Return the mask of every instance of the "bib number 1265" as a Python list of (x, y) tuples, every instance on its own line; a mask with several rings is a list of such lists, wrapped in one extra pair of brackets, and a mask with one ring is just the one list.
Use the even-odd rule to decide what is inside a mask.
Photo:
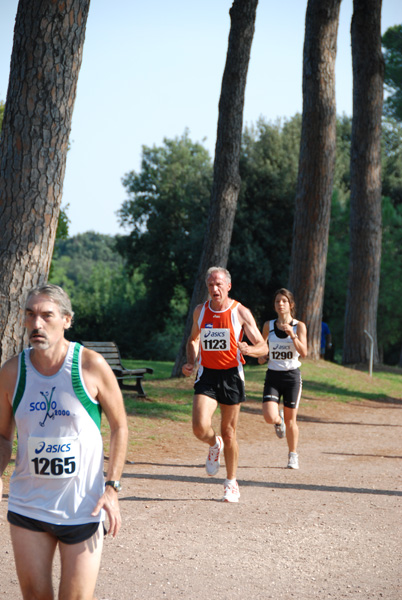
[(35, 475), (54, 477), (64, 477), (73, 475), (76, 470), (76, 466), (75, 457), (67, 456), (63, 458), (57, 457), (50, 459), (46, 457), (36, 457), (32, 459)]

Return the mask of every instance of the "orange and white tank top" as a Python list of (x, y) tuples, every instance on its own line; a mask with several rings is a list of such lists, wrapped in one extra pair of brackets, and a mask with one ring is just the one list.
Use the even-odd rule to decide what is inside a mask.
[(240, 302), (233, 300), (231, 304), (226, 310), (220, 311), (213, 311), (210, 306), (210, 301), (205, 302), (201, 310), (198, 321), (198, 325), (200, 330), (200, 350), (199, 363), (200, 367), (204, 367), (212, 369), (226, 369), (237, 367), (242, 371), (242, 365), (246, 362), (237, 347), (237, 342), (242, 340), (243, 334), (243, 329), (239, 319), (238, 310)]

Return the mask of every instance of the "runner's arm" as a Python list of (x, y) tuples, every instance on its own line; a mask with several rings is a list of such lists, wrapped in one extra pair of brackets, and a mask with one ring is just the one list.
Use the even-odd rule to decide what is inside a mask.
[(269, 330), (269, 321), (266, 321), (263, 326), (262, 335), (263, 339), (267, 342), (268, 352), (267, 354), (258, 357), (258, 363), (261, 365), (265, 364), (268, 360), (269, 348), (268, 340)]
[[(110, 427), (110, 443), (108, 467), (106, 476), (106, 480), (120, 480), (122, 475), (126, 457), (128, 434), (127, 419), (122, 394), (112, 370), (103, 357), (95, 352), (85, 348), (83, 352), (83, 366), (84, 378), (92, 395), (98, 400), (107, 419)], [(109, 521), (109, 533), (115, 538), (121, 526), (121, 518), (117, 493), (111, 486), (107, 486), (91, 515), (96, 516), (102, 508), (106, 511)]]
[(15, 423), (12, 410), (12, 398), (14, 391), (17, 377), (18, 367), (18, 359), (15, 357), (5, 363), (0, 372), (0, 502), (2, 498), (3, 483), (1, 478), (10, 461), (12, 452), (12, 443), (14, 438), (15, 428)]
[(200, 337), (200, 330), (198, 325), (198, 321), (202, 307), (202, 305), (198, 305), (194, 311), (193, 316), (193, 323), (190, 335), (187, 342), (186, 348), (187, 358), (187, 362), (183, 365), (182, 370), (183, 374), (188, 377), (192, 375), (196, 364), (199, 351)]
[(263, 356), (267, 354), (268, 350), (267, 342), (263, 338), (257, 326), (251, 311), (242, 305), (239, 305), (239, 316), (246, 335), (251, 344), (247, 344), (246, 342), (238, 342), (238, 347), (242, 354), (245, 355), (255, 357)]
[(285, 324), (280, 327), (286, 334), (290, 336), (297, 351), (302, 358), (307, 357), (307, 331), (306, 326), (303, 322), (299, 321), (297, 325), (296, 336), (294, 333), (294, 327), (290, 324)]

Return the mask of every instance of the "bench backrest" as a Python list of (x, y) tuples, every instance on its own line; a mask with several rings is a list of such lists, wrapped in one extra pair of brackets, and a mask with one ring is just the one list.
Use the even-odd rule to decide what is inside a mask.
[(83, 341), (80, 343), (84, 346), (101, 354), (105, 359), (111, 367), (112, 369), (119, 370), (124, 368), (121, 362), (121, 358), (119, 350), (117, 344), (114, 342), (101, 342), (87, 341)]

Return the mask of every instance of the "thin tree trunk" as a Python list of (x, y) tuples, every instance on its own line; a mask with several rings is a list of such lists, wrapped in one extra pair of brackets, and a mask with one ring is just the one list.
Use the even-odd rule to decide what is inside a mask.
[(374, 338), (374, 363), (379, 361), (377, 342), (377, 314), (380, 274), (382, 227), (381, 204), (381, 136), (383, 93), (384, 63), (381, 48), (381, 0), (354, 0), (354, 10), (351, 29), (353, 68), (353, 111), (351, 153), (351, 205), (350, 228), (350, 263), (345, 318), (343, 356), (343, 364), (355, 364), (367, 362), (370, 357), (370, 341), (366, 331)]
[(62, 194), (67, 150), (79, 71), (81, 64), (89, 0), (66, 0), (59, 2), (32, 0), (20, 0), (16, 19), (10, 77), (0, 144), (0, 363), (19, 351), (23, 343), (23, 307), (26, 291), (34, 285), (46, 281), (51, 260)]
[(204, 239), (203, 249), (181, 344), (172, 373), (172, 377), (182, 376), (181, 368), (186, 360), (186, 343), (191, 330), (193, 312), (198, 303), (205, 301), (207, 294), (205, 283), (205, 274), (208, 268), (215, 265), (226, 267), (230, 249), (230, 245), (240, 186), (239, 164), (242, 134), (244, 101), (247, 75), (254, 30), (258, 0), (235, 0), (230, 10), (231, 25), (226, 63), (222, 83), (215, 154), (213, 183), (207, 228)]
[(335, 161), (336, 141), (335, 65), (337, 46), (337, 35), (341, 0), (309, 0), (307, 8), (303, 62), (303, 104), (302, 127), (291, 260), (288, 286), (295, 296), (298, 318), (306, 323), (308, 332), (308, 355), (315, 359), (320, 358), (320, 340), (331, 205)]

